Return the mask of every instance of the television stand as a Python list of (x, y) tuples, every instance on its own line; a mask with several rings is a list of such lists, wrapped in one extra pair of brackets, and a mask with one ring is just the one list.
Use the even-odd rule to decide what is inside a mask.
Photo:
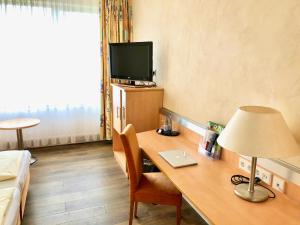
[(147, 81), (142, 81), (126, 80), (112, 80), (111, 84), (112, 83), (117, 83), (119, 85), (130, 87), (136, 88), (140, 88), (155, 87), (157, 86), (155, 82)]
[(136, 85), (136, 81), (129, 81), (129, 85), (134, 86), (142, 86), (140, 85)]

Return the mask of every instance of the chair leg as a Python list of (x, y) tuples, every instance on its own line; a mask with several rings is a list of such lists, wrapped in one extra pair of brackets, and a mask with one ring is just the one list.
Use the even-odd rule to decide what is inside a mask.
[(129, 225), (132, 225), (133, 215), (134, 202), (132, 199), (130, 202), (130, 206), (129, 221)]
[(176, 224), (179, 225), (180, 225), (181, 221), (181, 204), (176, 206), (177, 207), (176, 220)]
[(137, 214), (138, 202), (135, 202), (134, 209), (134, 214), (135, 218), (138, 218)]

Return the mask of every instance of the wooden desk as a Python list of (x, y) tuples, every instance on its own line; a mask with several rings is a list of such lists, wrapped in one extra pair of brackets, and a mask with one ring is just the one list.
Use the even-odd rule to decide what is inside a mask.
[[(233, 193), (234, 186), (230, 181), (231, 175), (243, 173), (233, 165), (223, 160), (216, 161), (209, 159), (203, 155), (199, 155), (197, 151), (198, 145), (190, 141), (182, 135), (175, 137), (167, 137), (159, 135), (154, 131), (148, 131), (137, 134), (139, 143), (147, 155), (174, 184), (193, 205), (200, 214), (211, 224), (237, 225), (246, 224), (257, 225), (261, 224), (284, 225), (290, 224), (293, 225), (300, 224), (300, 204), (289, 199), (284, 195), (275, 191), (277, 197), (262, 203), (252, 203), (241, 199)], [(173, 168), (157, 154), (160, 151), (169, 150), (171, 149), (180, 149), (184, 150), (193, 156), (198, 161), (198, 165), (194, 166), (176, 169)]]

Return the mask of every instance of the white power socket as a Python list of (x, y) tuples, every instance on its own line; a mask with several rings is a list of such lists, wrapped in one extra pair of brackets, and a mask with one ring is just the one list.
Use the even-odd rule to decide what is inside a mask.
[(257, 166), (256, 169), (256, 174), (255, 176), (260, 178), (263, 182), (269, 185), (271, 185), (272, 178), (272, 174), (269, 172), (261, 168), (262, 167)]
[[(269, 172), (265, 170), (258, 166), (256, 168), (256, 174), (255, 176), (260, 178), (263, 182), (269, 185), (271, 185), (272, 178), (272, 174)], [(242, 157), (240, 157), (239, 160), (239, 168), (250, 174), (251, 172), (251, 162)]]
[(281, 192), (284, 192), (285, 190), (285, 181), (277, 176), (273, 176), (273, 178), (272, 187), (277, 190)]
[(240, 157), (239, 160), (239, 168), (245, 171), (246, 172), (250, 173), (251, 171), (251, 163), (247, 160), (242, 157)]

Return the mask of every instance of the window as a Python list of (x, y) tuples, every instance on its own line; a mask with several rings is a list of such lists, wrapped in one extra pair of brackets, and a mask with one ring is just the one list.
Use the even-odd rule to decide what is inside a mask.
[[(0, 12), (0, 80), (1, 84), (0, 93), (0, 120), (21, 117), (35, 117), (41, 119), (41, 124), (34, 128), (24, 130), (25, 147), (39, 146), (80, 142), (87, 141), (94, 141), (99, 139), (100, 74), (100, 34), (99, 13), (80, 10), (61, 11), (51, 7), (2, 5)], [(0, 131), (0, 149), (15, 148), (16, 144), (15, 132)]]

